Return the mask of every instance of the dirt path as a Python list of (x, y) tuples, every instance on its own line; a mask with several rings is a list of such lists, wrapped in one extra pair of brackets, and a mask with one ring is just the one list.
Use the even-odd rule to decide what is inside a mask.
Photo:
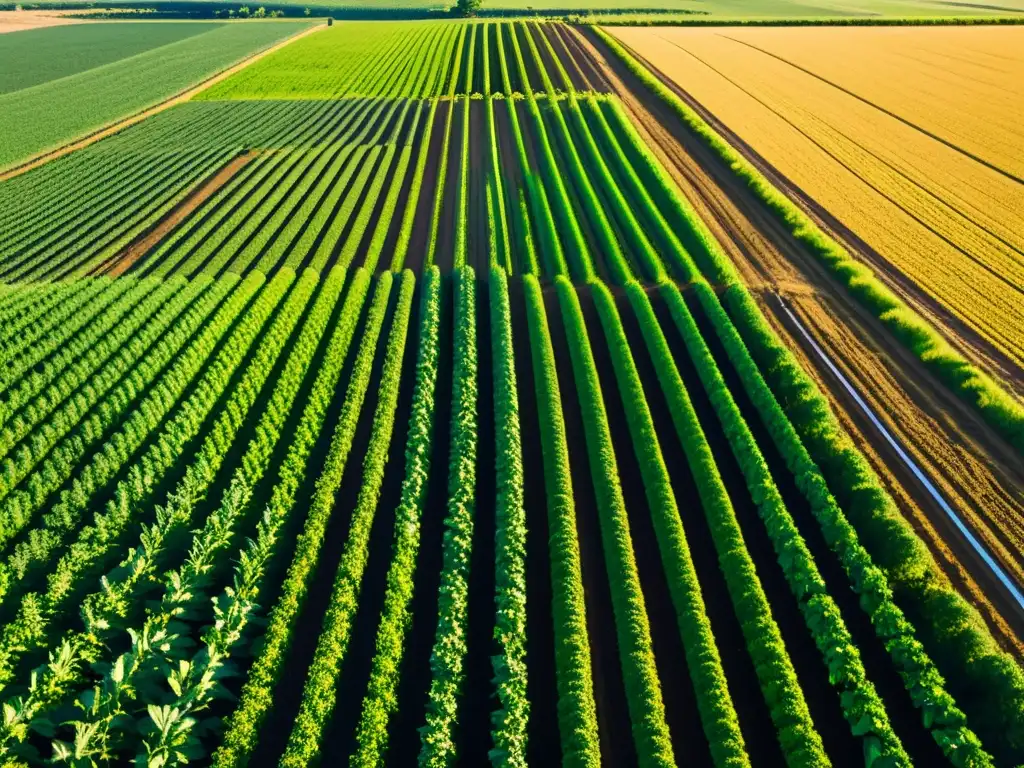
[(127, 246), (91, 271), (90, 276), (106, 275), (113, 277), (120, 276), (144, 256), (184, 220), (225, 185), (246, 165), (256, 157), (256, 153), (247, 152), (237, 156), (219, 169), (214, 175), (201, 182), (176, 205), (150, 228), (140, 234)]
[(54, 10), (40, 11), (15, 10), (13, 11), (0, 11), (0, 34), (8, 33), (54, 26), (84, 23), (90, 20), (81, 16), (73, 15), (65, 11), (58, 11)]
[(0, 182), (10, 179), (57, 158), (86, 147), (102, 139), (115, 134), (137, 123), (185, 101), (268, 55), (301, 38), (325, 28), (324, 24), (317, 24), (253, 55), (167, 100), (121, 120), (56, 149), (45, 152), (0, 173)]
[[(593, 33), (572, 29), (582, 51), (586, 51), (627, 107), (637, 128), (741, 272), (771, 322), (828, 396), (843, 426), (872, 463), (904, 513), (965, 597), (979, 609), (1005, 648), (1022, 656), (1024, 649), (1018, 634), (1024, 621), (988, 583), (988, 573), (976, 567), (967, 543), (947, 526), (945, 514), (914, 478), (904, 473), (894, 452), (860, 421), (849, 395), (788, 331), (774, 294), (782, 295), (795, 306), (800, 317), (833, 359), (846, 361), (848, 376), (927, 473), (938, 481), (950, 504), (972, 522), (982, 524), (992, 540), (1005, 544), (1005, 536), (991, 533), (1024, 516), (1024, 471), (1014, 450), (980, 419), (972, 407), (957, 398), (836, 281), (751, 194), (725, 165), (609, 53)], [(1022, 540), (1017, 538), (1009, 559), (1022, 560)]]

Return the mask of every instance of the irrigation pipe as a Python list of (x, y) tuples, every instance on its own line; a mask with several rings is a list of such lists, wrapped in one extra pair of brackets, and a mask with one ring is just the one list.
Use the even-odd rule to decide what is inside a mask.
[(1022, 611), (1024, 611), (1024, 595), (995, 559), (975, 536), (957, 513), (948, 503), (924, 472), (893, 436), (854, 387), (832, 361), (779, 295), (775, 294), (780, 306), (815, 352), (841, 384), (908, 468), (954, 524), (996, 578), (1006, 589)]

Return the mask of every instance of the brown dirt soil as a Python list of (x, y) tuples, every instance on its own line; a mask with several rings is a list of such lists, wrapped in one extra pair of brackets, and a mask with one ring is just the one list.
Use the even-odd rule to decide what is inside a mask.
[[(419, 198), (415, 203), (416, 209), (409, 247), (403, 266), (419, 273), (424, 264), (431, 234), (433, 208), (436, 186), (440, 181), (439, 176), (443, 142), (447, 120), (448, 111), (452, 108), (452, 102), (443, 100), (438, 102), (431, 133), (430, 142)], [(425, 119), (431, 119), (428, 112)]]
[(237, 156), (222, 167), (213, 175), (200, 183), (166, 214), (145, 231), (141, 233), (123, 249), (92, 270), (91, 275), (104, 275), (116, 277), (124, 273), (161, 241), (184, 220), (226, 184), (246, 165), (256, 157), (257, 153), (247, 152)]
[(930, 547), (940, 566), (970, 603), (977, 607), (1004, 648), (1024, 657), (1024, 644), (1020, 639), (1024, 618), (1001, 590), (994, 588), (990, 573), (976, 566), (973, 551), (950, 527), (944, 512), (905, 469), (895, 452), (863, 421), (853, 400), (817, 359), (810, 356), (788, 331), (775, 293), (788, 298), (831, 358), (844, 363), (845, 373), (921, 467), (941, 487), (951, 505), (970, 520), (986, 524), (989, 540), (1005, 543), (1006, 534), (1015, 536), (1009, 559), (1020, 565), (1023, 540), (1008, 530), (992, 534), (1010, 520), (1017, 531), (1024, 512), (1024, 469), (1016, 452), (980, 418), (971, 406), (959, 399), (840, 285), (748, 191), (738, 178), (610, 53), (593, 33), (574, 27), (572, 33), (619, 95), (643, 137), (739, 269), (767, 317), (828, 397), (840, 420), (886, 484), (904, 515)]
[(88, 146), (102, 139), (115, 134), (145, 119), (183, 102), (268, 55), (301, 38), (325, 28), (325, 24), (317, 24), (251, 56), (211, 77), (197, 85), (167, 100), (74, 141), (60, 148), (43, 153), (21, 164), (0, 173), (0, 182), (19, 175), (52, 160)]

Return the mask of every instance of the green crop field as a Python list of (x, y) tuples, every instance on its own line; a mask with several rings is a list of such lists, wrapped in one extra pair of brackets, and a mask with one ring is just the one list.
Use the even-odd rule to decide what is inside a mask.
[(92, 145), (0, 183), (0, 672), (0, 758), (12, 765), (392, 765), (1011, 766), (1024, 762), (1024, 671), (944, 574), (811, 379), (769, 324), (729, 256), (620, 101), (590, 37), (564, 23), (486, 22), (340, 23), (306, 36), (183, 103)]
[[(293, 22), (255, 22), (224, 24), (170, 23), (171, 33), (151, 30), (164, 24), (134, 24), (120, 29), (138, 29), (142, 39), (154, 35), (166, 41), (136, 51), (127, 45), (126, 55), (94, 66), (73, 69), (69, 62), (54, 64), (47, 79), (27, 85), (28, 75), (3, 76), (10, 82), (24, 82), (26, 86), (0, 95), (0, 169), (5, 168), (161, 101), (213, 75), (240, 60), (305, 28), (304, 24)], [(0, 35), (0, 71), (22, 72), (23, 61), (30, 68), (36, 54), (27, 54), (17, 42), (21, 35), (38, 35), (43, 42), (48, 34), (65, 35), (70, 29), (91, 38), (93, 26), (84, 25)], [(101, 54), (97, 51), (93, 60), (98, 62)], [(5, 37), (15, 42), (5, 45)]]
[(140, 23), (130, 28), (116, 23), (100, 23), (47, 28), (0, 36), (0, 95), (79, 73), (137, 55), (149, 50), (209, 31), (218, 25), (213, 23), (171, 22), (167, 23)]

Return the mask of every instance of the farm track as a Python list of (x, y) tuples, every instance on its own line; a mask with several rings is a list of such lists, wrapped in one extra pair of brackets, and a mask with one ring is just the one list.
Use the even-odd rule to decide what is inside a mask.
[(325, 28), (325, 25), (316, 25), (310, 28), (259, 52), (218, 73), (206, 80), (161, 103), (97, 131), (57, 149), (46, 152), (15, 167), (0, 172), (0, 182), (13, 178), (62, 156), (66, 155), (95, 143), (174, 106), (185, 102), (219, 82), (230, 77), (248, 66), (299, 39)]
[[(812, 317), (828, 317), (832, 332), (818, 333), (816, 339), (838, 359), (846, 361), (850, 377), (924, 468), (950, 490), (951, 502), (964, 515), (982, 514), (987, 528), (999, 529), (1001, 520), (1017, 520), (1024, 514), (1024, 476), (1016, 453), (965, 403), (957, 398), (840, 286), (813, 257), (809, 256), (699, 140), (695, 137), (611, 55), (604, 56), (601, 41), (585, 30), (575, 29), (573, 34), (606, 75), (651, 146), (741, 270), (768, 318), (830, 397), (843, 424), (899, 499), (904, 514), (923, 534), (945, 570), (972, 604), (979, 608), (1006, 649), (1020, 656), (1024, 651), (1024, 616), (1000, 599), (984, 570), (973, 568), (965, 574), (963, 562), (975, 562), (965, 542), (944, 523), (945, 515), (915, 481), (902, 470), (898, 458), (858, 419), (856, 405), (786, 329), (772, 292), (792, 300), (812, 330), (821, 327)], [(1014, 544), (1017, 564), (1024, 549), (1024, 540)], [(844, 328), (843, 347), (838, 347), (837, 322)]]

